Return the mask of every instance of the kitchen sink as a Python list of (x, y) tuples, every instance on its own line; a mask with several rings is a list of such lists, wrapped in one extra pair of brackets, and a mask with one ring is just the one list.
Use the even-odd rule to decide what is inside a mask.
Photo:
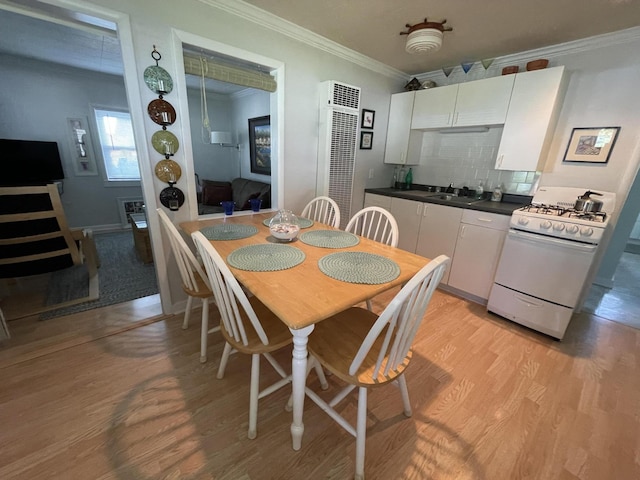
[(431, 198), (442, 200), (445, 202), (452, 203), (459, 205), (471, 205), (482, 201), (485, 199), (479, 198), (467, 197), (459, 196), (451, 194), (443, 194), (441, 193), (436, 196), (432, 196)]
[(404, 190), (406, 191), (402, 191), (402, 193), (415, 196), (426, 197), (431, 197), (439, 195), (441, 195), (441, 193), (437, 192), (430, 192), (423, 190)]

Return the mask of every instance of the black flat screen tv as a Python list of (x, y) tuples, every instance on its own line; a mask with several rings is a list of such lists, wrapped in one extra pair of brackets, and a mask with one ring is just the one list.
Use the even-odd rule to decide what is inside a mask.
[(57, 143), (48, 141), (40, 141), (5, 139), (0, 139), (0, 154), (5, 158), (0, 173), (0, 185), (7, 186), (41, 185), (64, 179), (64, 173)]

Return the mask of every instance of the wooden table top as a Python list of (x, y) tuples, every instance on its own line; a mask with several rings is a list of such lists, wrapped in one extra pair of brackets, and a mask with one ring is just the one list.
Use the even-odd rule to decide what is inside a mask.
[[(297, 239), (286, 244), (293, 246), (303, 251), (306, 257), (304, 262), (290, 269), (271, 272), (257, 272), (242, 270), (230, 267), (239, 282), (267, 306), (271, 310), (291, 329), (299, 329), (316, 323), (391, 288), (406, 282), (430, 260), (427, 258), (361, 237), (357, 246), (337, 249), (316, 247), (308, 245)], [(377, 285), (356, 284), (336, 280), (322, 273), (318, 266), (318, 261), (321, 257), (340, 251), (358, 251), (381, 255), (396, 262), (400, 268), (400, 275), (393, 281)], [(269, 228), (263, 224), (264, 220), (273, 217), (276, 211), (251, 215), (239, 215), (226, 218), (226, 222), (255, 225), (258, 229), (258, 233), (250, 237), (237, 240), (210, 241), (224, 259), (236, 249), (247, 245), (274, 243), (275, 239), (270, 234)], [(223, 223), (223, 218), (184, 222), (179, 225), (188, 235), (205, 227)], [(300, 233), (315, 230), (336, 230), (330, 226), (315, 222), (313, 227), (302, 229)]]

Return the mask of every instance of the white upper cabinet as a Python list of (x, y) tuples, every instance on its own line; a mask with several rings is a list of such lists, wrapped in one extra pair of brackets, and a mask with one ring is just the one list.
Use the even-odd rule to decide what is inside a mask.
[(416, 91), (411, 125), (412, 129), (427, 129), (478, 126), (504, 124), (506, 117), (514, 81), (513, 74), (453, 85)]
[(520, 171), (541, 171), (546, 157), (560, 106), (561, 87), (564, 67), (560, 66), (553, 68), (515, 74), (515, 82), (499, 148), (495, 167), (496, 169)]
[(451, 86), (436, 87), (415, 92), (415, 98), (412, 118), (411, 119), (411, 128), (416, 129), (422, 129), (452, 127), (453, 116), (458, 90), (458, 85), (449, 85)]
[(411, 132), (411, 121), (414, 104), (415, 91), (401, 93), (391, 95), (391, 99), (386, 145), (385, 150), (384, 163), (393, 164), (405, 164), (409, 163), (418, 164), (422, 137), (421, 132)]
[(487, 125), (496, 125), (505, 124), (514, 82), (514, 75), (505, 75), (459, 84), (456, 106), (453, 121), (453, 126), (458, 127)]

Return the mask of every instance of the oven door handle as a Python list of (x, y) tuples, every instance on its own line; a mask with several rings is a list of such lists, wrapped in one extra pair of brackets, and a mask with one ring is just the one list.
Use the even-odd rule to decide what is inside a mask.
[(567, 248), (580, 251), (587, 253), (592, 253), (597, 249), (597, 245), (580, 243), (580, 242), (569, 240), (559, 239), (542, 235), (510, 229), (507, 236), (538, 244), (547, 244), (563, 248)]

